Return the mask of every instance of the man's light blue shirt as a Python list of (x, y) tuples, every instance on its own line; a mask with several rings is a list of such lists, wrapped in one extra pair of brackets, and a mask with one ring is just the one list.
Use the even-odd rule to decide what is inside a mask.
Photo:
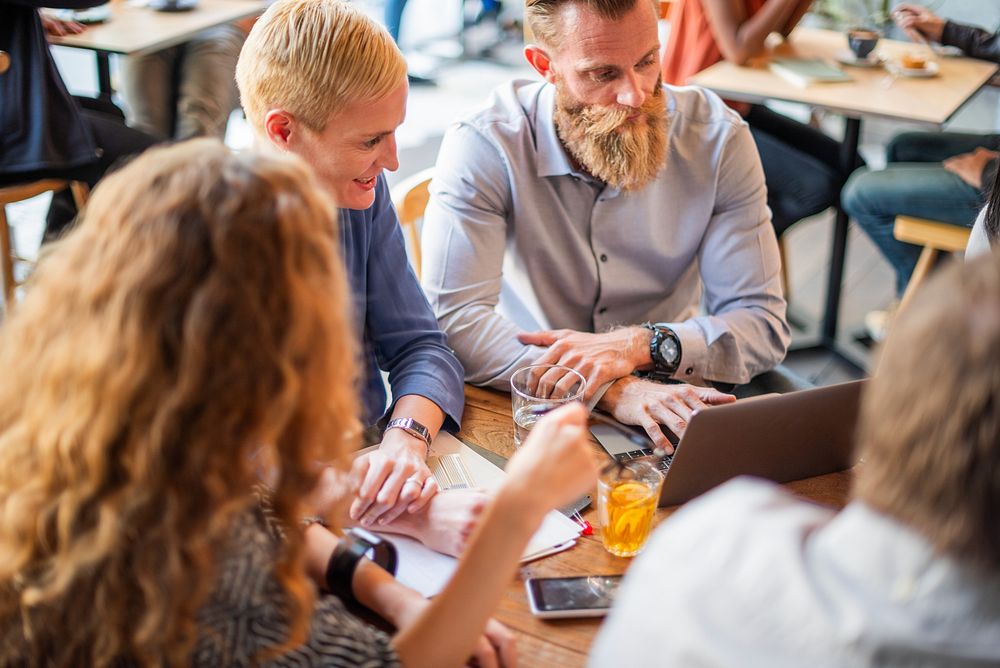
[(681, 340), (683, 352), (677, 378), (689, 382), (744, 383), (782, 360), (790, 338), (780, 280), (780, 264), (759, 157), (746, 124), (714, 94), (694, 87), (663, 87), (668, 113), (668, 143), (664, 167), (650, 184), (635, 192), (620, 192), (574, 167), (560, 141), (554, 122), (554, 86), (545, 83), (516, 81), (496, 89), (486, 107), (454, 123), (446, 133), (438, 159), (424, 223), (423, 282), (432, 307), (465, 369), (467, 381), (504, 388), (514, 370), (535, 361), (543, 349), (518, 343), (516, 335), (523, 330), (558, 328), (597, 332), (648, 321), (669, 323)]

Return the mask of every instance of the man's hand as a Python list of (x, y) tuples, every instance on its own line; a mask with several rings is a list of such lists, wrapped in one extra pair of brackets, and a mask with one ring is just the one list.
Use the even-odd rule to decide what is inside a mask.
[(491, 497), (487, 492), (479, 490), (455, 490), (436, 494), (424, 508), (416, 513), (402, 515), (394, 522), (380, 529), (384, 531), (412, 536), (431, 549), (452, 556), (459, 556), (464, 550), (468, 541)]
[(945, 20), (932, 12), (925, 7), (903, 3), (894, 8), (892, 15), (898, 26), (902, 29), (917, 43), (929, 40), (940, 43), (942, 37)]
[(611, 386), (598, 405), (609, 412), (621, 423), (641, 426), (657, 446), (669, 453), (673, 453), (673, 447), (661, 429), (661, 424), (679, 437), (683, 434), (694, 412), (708, 406), (736, 402), (736, 397), (714, 389), (682, 384), (662, 384), (629, 376), (618, 380)]
[(378, 450), (357, 458), (352, 473), (361, 481), (357, 497), (352, 503), (350, 510), (350, 519), (366, 526), (389, 524), (404, 512), (414, 513), (422, 509), (438, 491), (438, 486), (425, 461), (427, 446), (423, 441), (401, 429), (390, 429), (384, 433), (382, 442)]
[(41, 21), (46, 35), (58, 37), (69, 35), (78, 34), (86, 30), (86, 26), (81, 23), (73, 21), (67, 21), (40, 14)]
[[(589, 399), (596, 390), (606, 383), (630, 374), (638, 368), (651, 364), (649, 345), (651, 333), (643, 327), (627, 327), (600, 334), (584, 333), (571, 330), (545, 330), (518, 334), (518, 340), (523, 344), (549, 347), (547, 351), (537, 360), (535, 364), (554, 364), (570, 367), (582, 374), (586, 380), (585, 401)], [(573, 385), (569, 377), (550, 372), (539, 379), (540, 396), (564, 393)]]
[(943, 162), (944, 169), (955, 174), (968, 184), (977, 189), (982, 189), (982, 176), (985, 166), (990, 162), (997, 159), (1000, 153), (979, 146), (973, 152), (959, 155), (948, 159)]

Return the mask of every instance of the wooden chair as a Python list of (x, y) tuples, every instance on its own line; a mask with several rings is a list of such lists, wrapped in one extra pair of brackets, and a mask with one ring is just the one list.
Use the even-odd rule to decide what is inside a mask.
[(421, 277), (421, 255), (420, 226), (429, 198), (428, 186), (433, 175), (433, 168), (427, 168), (405, 179), (391, 189), (391, 198), (396, 209), (400, 224), (408, 239), (410, 260), (418, 279)]
[(28, 262), (30, 261), (15, 254), (12, 235), (6, 216), (5, 207), (9, 204), (26, 200), (47, 192), (57, 192), (69, 187), (71, 190), (78, 209), (83, 207), (89, 194), (89, 189), (86, 183), (78, 181), (70, 181), (58, 179), (46, 179), (0, 187), (0, 278), (2, 285), (5, 308), (9, 310), (14, 305), (16, 288), (20, 284), (15, 278), (14, 269), (17, 262)]
[(936, 221), (908, 216), (897, 216), (894, 225), (894, 236), (897, 240), (923, 246), (923, 249), (900, 302), (899, 311), (903, 309), (928, 276), (941, 252), (957, 252), (965, 250), (971, 232), (971, 228)]

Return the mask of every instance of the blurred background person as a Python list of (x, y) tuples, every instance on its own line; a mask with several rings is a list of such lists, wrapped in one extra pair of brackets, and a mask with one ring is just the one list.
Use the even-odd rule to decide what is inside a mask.
[[(842, 200), (845, 209), (874, 243), (894, 270), (896, 299), (883, 310), (872, 311), (865, 316), (865, 326), (870, 336), (878, 342), (885, 337), (921, 252), (921, 247), (894, 239), (893, 228), (896, 216), (909, 215), (967, 227), (972, 226), (985, 201), (996, 171), (1000, 154), (1000, 135), (945, 132), (907, 132), (895, 136), (886, 149), (887, 168), (880, 170), (860, 169), (852, 175), (844, 189)], [(934, 42), (957, 47), (970, 57), (1000, 62), (1000, 37), (983, 29), (943, 19), (924, 7), (902, 3), (894, 8), (893, 15), (898, 25), (919, 43)]]
[[(772, 222), (778, 237), (794, 223), (838, 204), (841, 187), (849, 175), (840, 169), (840, 144), (819, 130), (777, 113), (760, 104), (728, 102), (749, 124), (763, 166), (767, 190), (767, 201), (772, 213)], [(812, 0), (678, 0), (671, 9), (669, 37), (662, 56), (663, 81), (670, 84), (685, 85), (691, 76), (722, 60), (741, 65), (765, 51), (765, 39), (772, 33), (789, 35), (812, 4)], [(858, 156), (857, 165), (864, 164)]]
[[(126, 126), (120, 110), (112, 104), (85, 98), (75, 98), (69, 94), (49, 51), (46, 29), (57, 35), (84, 30), (82, 25), (40, 18), (40, 7), (80, 9), (101, 5), (105, 0), (0, 0), (0, 50), (9, 54), (9, 68), (0, 74), (0, 185), (10, 185), (52, 178), (84, 181), (91, 188), (121, 158), (139, 153), (156, 142), (153, 137)], [(52, 239), (59, 235), (76, 214), (76, 204), (67, 188), (54, 195), (46, 220), (45, 239)]]

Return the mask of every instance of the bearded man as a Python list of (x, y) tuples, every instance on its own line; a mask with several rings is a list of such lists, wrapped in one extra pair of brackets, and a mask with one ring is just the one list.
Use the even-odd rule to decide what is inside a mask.
[(662, 426), (679, 435), (696, 409), (734, 399), (712, 388), (710, 383), (743, 384), (782, 361), (789, 339), (779, 275), (780, 262), (759, 158), (747, 125), (714, 94), (697, 88), (664, 86), (659, 79), (656, 3), (649, 0), (527, 0), (525, 15), (536, 41), (525, 48), (525, 56), (544, 82), (515, 81), (496, 89), (486, 107), (449, 127), (436, 166), (423, 232), (423, 285), (443, 330), (465, 369), (468, 382), (506, 389), (511, 373), (527, 364), (552, 363), (574, 367), (587, 377), (587, 395), (622, 422), (642, 426), (655, 442), (670, 451)]

